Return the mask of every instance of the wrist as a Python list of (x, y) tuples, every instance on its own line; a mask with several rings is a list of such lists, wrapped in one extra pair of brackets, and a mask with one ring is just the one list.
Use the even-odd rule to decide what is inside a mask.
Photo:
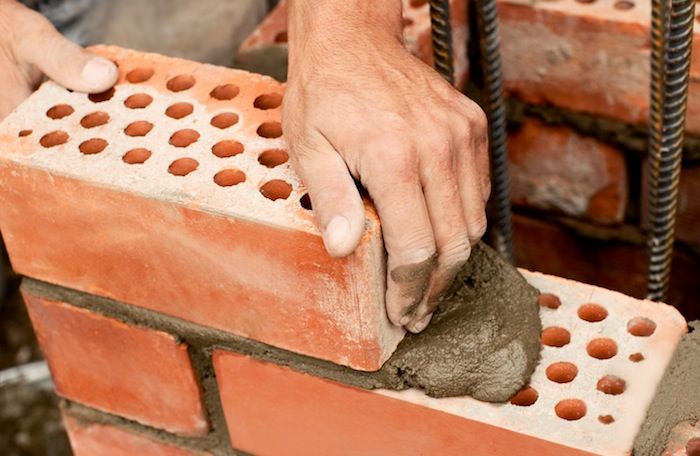
[(289, 0), (288, 5), (289, 63), (289, 78), (296, 74), (299, 66), (314, 67), (337, 60), (358, 63), (356, 59), (364, 57), (370, 58), (371, 50), (403, 45), (402, 8), (400, 0), (360, 0), (356, 1), (316, 0)]

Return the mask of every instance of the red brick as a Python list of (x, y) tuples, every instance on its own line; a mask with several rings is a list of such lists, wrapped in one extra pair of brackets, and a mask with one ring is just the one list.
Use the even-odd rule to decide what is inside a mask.
[[(501, 19), (502, 50), (505, 85), (510, 94), (530, 103), (552, 105), (576, 111), (605, 116), (632, 123), (646, 123), (648, 119), (649, 79), (649, 42), (650, 2), (634, 1), (631, 9), (624, 10), (616, 7), (616, 2), (582, 2), (566, 1), (544, 2), (525, 2), (518, 0), (501, 0), (498, 5)], [(694, 40), (687, 127), (692, 134), (700, 134), (700, 85), (696, 80), (700, 70), (699, 40)]]
[[(14, 268), (24, 275), (157, 311), (268, 344), (364, 370), (379, 369), (403, 336), (403, 331), (389, 323), (384, 306), (385, 259), (378, 216), (368, 202), (366, 230), (357, 252), (343, 259), (333, 259), (326, 252), (312, 213), (300, 205), (305, 189), (286, 158), (284, 138), (269, 138), (280, 120), (280, 108), (256, 109), (254, 100), (265, 94), (283, 94), (283, 86), (270, 78), (239, 71), (110, 47), (101, 47), (94, 50), (120, 63), (120, 77), (112, 99), (96, 103), (83, 94), (71, 93), (49, 81), (0, 126), (0, 224)], [(189, 147), (175, 147), (170, 140), (175, 131), (194, 128), (201, 136)], [(244, 172), (246, 181), (232, 186), (217, 186), (218, 172), (232, 168)], [(49, 148), (40, 146), (40, 137), (59, 128), (71, 135), (67, 143)], [(83, 129), (79, 120), (93, 111), (105, 111), (111, 118), (105, 125)], [(89, 155), (79, 152), (79, 144), (96, 136), (110, 143), (104, 151)], [(128, 164), (122, 158), (128, 149), (147, 148), (153, 153), (144, 164)], [(176, 120), (163, 114), (173, 103), (192, 103), (194, 113)], [(49, 119), (43, 112), (58, 103), (70, 103), (76, 112), (61, 119)], [(144, 92), (154, 101), (144, 109), (128, 109), (123, 103), (130, 95)], [(210, 119), (222, 112), (233, 112), (239, 121), (225, 130), (210, 125)], [(185, 176), (172, 175), (174, 163), (184, 157), (199, 162), (198, 168)], [(154, 124), (146, 136), (127, 136), (125, 127), (143, 119)], [(155, 71), (147, 82), (128, 82), (126, 75), (138, 67)], [(168, 81), (185, 82), (187, 78), (173, 79), (177, 75), (193, 76), (194, 87), (175, 92), (168, 89)], [(267, 182), (282, 181), (274, 202), (262, 194)], [(273, 149), (285, 162), (274, 167), (263, 153)], [(222, 151), (211, 149), (221, 141), (238, 141), (242, 145)], [(16, 129), (33, 129), (33, 134), (18, 139)], [(227, 83), (230, 90), (212, 90)]]
[(200, 397), (200, 393), (189, 357), (186, 344), (178, 343), (173, 336), (162, 332), (134, 326), (56, 301), (34, 296), (25, 289), (23, 293), (35, 331), (48, 362), (57, 393), (66, 398), (94, 408), (172, 432), (195, 435), (206, 434), (208, 427)]
[[(432, 40), (428, 2), (403, 0), (404, 34), (404, 41), (408, 50), (428, 65), (433, 65), (433, 57)], [(279, 4), (260, 24), (256, 29), (240, 46), (239, 53), (243, 54), (261, 48), (272, 46), (285, 46), (287, 41), (286, 1), (282, 0)], [(468, 38), (467, 9), (467, 0), (451, 0), (451, 22), (453, 39), (455, 78), (457, 87), (464, 87), (468, 78), (467, 42)]]
[(137, 456), (141, 455), (156, 456), (204, 456), (209, 454), (179, 447), (174, 444), (168, 444), (147, 436), (120, 427), (104, 424), (81, 421), (71, 416), (69, 412), (63, 412), (63, 421), (67, 429), (74, 456)]
[[(537, 220), (519, 215), (513, 217), (515, 257), (516, 265), (530, 270), (534, 270), (604, 287), (622, 292), (631, 296), (642, 297), (646, 295), (646, 269), (648, 264), (646, 246), (639, 244), (586, 238), (556, 224)], [(700, 297), (700, 283), (697, 278), (700, 267), (700, 260), (684, 251), (677, 249), (674, 256), (668, 303), (676, 306), (688, 320), (700, 318), (700, 311), (696, 304)]]
[(570, 128), (563, 126), (551, 126), (529, 118), (509, 140), (509, 156), (512, 181), (511, 192), (513, 203), (547, 210), (552, 210), (572, 216), (585, 218), (601, 223), (618, 223), (624, 219), (628, 185), (624, 155), (617, 149), (593, 138), (580, 135)]
[[(359, 389), (231, 352), (216, 350), (213, 357), (222, 402), (231, 440), (236, 448), (255, 454), (342, 454), (385, 455), (389, 454), (490, 455), (500, 454), (537, 455), (629, 454), (636, 434), (659, 382), (680, 338), (687, 330), (686, 322), (674, 308), (659, 303), (638, 300), (595, 287), (536, 273), (524, 272), (525, 278), (544, 293), (554, 293), (562, 303), (556, 310), (542, 307), (540, 311), (544, 326), (568, 328), (574, 337), (563, 347), (545, 346), (530, 385), (539, 393), (534, 404), (488, 404), (466, 397), (434, 399), (415, 389), (397, 392), (380, 390), (370, 391)], [(614, 338), (619, 355), (603, 361), (590, 357), (587, 351), (588, 341), (603, 336)], [(627, 392), (617, 396), (595, 395), (595, 383), (609, 371), (626, 380)], [(561, 385), (550, 380), (548, 366), (564, 359), (576, 364), (578, 374), (575, 382)], [(586, 403), (585, 417), (569, 422), (557, 416), (557, 404), (565, 398), (578, 398)], [(626, 333), (628, 322), (635, 317), (648, 318), (657, 324), (654, 332), (649, 338), (635, 338)], [(607, 311), (605, 320), (592, 324), (579, 317), (578, 309), (592, 300)], [(646, 357), (643, 365), (629, 361), (628, 354), (641, 351)], [(615, 426), (600, 423), (597, 416), (610, 414), (614, 416)]]

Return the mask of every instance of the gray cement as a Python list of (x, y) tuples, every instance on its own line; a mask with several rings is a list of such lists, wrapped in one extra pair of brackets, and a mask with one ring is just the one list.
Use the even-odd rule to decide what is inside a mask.
[(421, 388), (430, 396), (437, 397), (468, 395), (483, 401), (504, 402), (528, 382), (539, 358), (541, 325), (537, 300), (539, 293), (511, 266), (504, 262), (491, 248), (480, 242), (474, 248), (470, 259), (442, 300), (429, 326), (421, 334), (408, 334), (379, 372), (368, 374), (372, 381), (390, 389)]
[(671, 431), (677, 424), (687, 421), (693, 423), (700, 420), (700, 321), (696, 321), (689, 324), (691, 332), (684, 336), (679, 344), (659, 386), (644, 423), (634, 442), (634, 456), (657, 456), (661, 454), (666, 446)]

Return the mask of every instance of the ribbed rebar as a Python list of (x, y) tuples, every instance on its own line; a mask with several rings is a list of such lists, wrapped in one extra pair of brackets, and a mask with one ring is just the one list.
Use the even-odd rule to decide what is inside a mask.
[(454, 85), (455, 78), (454, 73), (451, 26), (450, 17), (450, 5), (449, 0), (430, 0), (430, 9), (434, 67), (450, 84)]
[(679, 182), (686, 112), (694, 15), (694, 0), (665, 0), (652, 0), (652, 39), (650, 120), (648, 174), (649, 179), (648, 198), (648, 239), (649, 261), (647, 291), (649, 300), (665, 301), (668, 291), (672, 258)]
[(513, 262), (512, 229), (512, 219), (510, 197), (510, 182), (508, 169), (506, 127), (506, 114), (504, 96), (504, 89), (501, 60), (498, 13), (496, 0), (476, 0), (476, 6), (481, 66), (483, 72), (484, 86), (487, 103), (486, 110), (489, 122), (489, 140), (491, 160), (492, 180), (492, 196), (496, 210), (496, 234), (495, 245), (502, 256), (510, 262)]

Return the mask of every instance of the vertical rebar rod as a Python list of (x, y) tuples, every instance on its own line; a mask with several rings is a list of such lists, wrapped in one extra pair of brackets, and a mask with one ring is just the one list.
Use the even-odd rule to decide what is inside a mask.
[(497, 5), (496, 0), (476, 0), (476, 7), (479, 41), (480, 57), (487, 103), (486, 109), (489, 122), (489, 141), (491, 157), (492, 183), (492, 195), (496, 210), (496, 235), (495, 244), (497, 249), (506, 260), (513, 262), (512, 229), (512, 220), (510, 196), (510, 183), (508, 167), (506, 128), (506, 115), (504, 95), (504, 88), (500, 50), (499, 23)]
[(657, 301), (665, 301), (668, 291), (672, 258), (679, 182), (687, 102), (694, 15), (694, 0), (652, 0), (652, 31), (650, 122), (648, 171), (649, 182), (648, 191), (648, 239), (649, 261), (647, 290), (648, 298)]
[(455, 78), (454, 73), (451, 26), (450, 17), (450, 5), (449, 0), (430, 0), (430, 6), (431, 28), (433, 51), (434, 67), (450, 84), (454, 85)]

